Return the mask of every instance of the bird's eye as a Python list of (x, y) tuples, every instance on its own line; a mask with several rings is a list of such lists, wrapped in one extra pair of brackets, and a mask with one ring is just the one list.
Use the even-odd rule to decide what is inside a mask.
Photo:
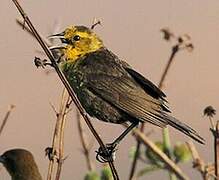
[(79, 35), (75, 35), (73, 38), (74, 41), (79, 41), (80, 40), (80, 36)]

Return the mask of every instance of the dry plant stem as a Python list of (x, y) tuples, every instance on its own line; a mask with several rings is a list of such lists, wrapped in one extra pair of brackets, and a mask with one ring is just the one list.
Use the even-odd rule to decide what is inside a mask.
[(22, 21), (18, 19), (16, 19), (16, 23), (23, 28), (23, 29), (27, 31), (29, 35), (30, 34), (32, 37), (33, 35), (33, 34), (31, 30), (26, 26), (25, 27), (23, 22), (24, 21)]
[(58, 152), (58, 165), (56, 173), (56, 180), (59, 180), (60, 178), (62, 167), (64, 160), (64, 131), (66, 120), (68, 110), (70, 101), (70, 97), (66, 89), (64, 87), (62, 98), (59, 114), (60, 118), (60, 124), (59, 135)]
[[(20, 21), (22, 20), (16, 19), (16, 23), (21, 27), (23, 28), (21, 29), (24, 29), (27, 33), (33, 37), (35, 37), (32, 31), (26, 26), (24, 26), (24, 22)], [(43, 39), (47, 46), (51, 46), (51, 44), (44, 36)]]
[(4, 119), (3, 117), (3, 121), (0, 127), (0, 136), (1, 134), (2, 133), (5, 126), (8, 120), (13, 108), (16, 107), (14, 105), (10, 105), (8, 111), (6, 113)]
[[(55, 164), (54, 158), (50, 159), (49, 158), (49, 163), (47, 175), (47, 180), (51, 180), (52, 179), (52, 175), (54, 167), (54, 162)], [(55, 155), (55, 151), (56, 147), (55, 147), (57, 140), (57, 131), (59, 122), (57, 121), (56, 120), (56, 124), (53, 137), (52, 148), (52, 154)]]
[[(161, 90), (163, 87), (163, 85), (168, 72), (172, 64), (174, 58), (179, 49), (179, 47), (180, 46), (177, 45), (173, 46), (171, 54), (166, 66), (163, 73), (160, 81), (158, 86)], [(173, 157), (173, 155), (171, 149), (171, 145), (170, 140), (169, 131), (168, 127), (166, 127), (162, 129), (163, 133), (163, 144), (166, 152), (169, 158), (172, 159)], [(169, 174), (170, 180), (176, 180), (176, 175), (171, 172), (169, 172)]]
[(212, 129), (215, 130), (215, 125), (213, 121), (213, 119), (210, 115), (209, 118), (209, 119), (211, 126)]
[[(70, 86), (64, 75), (60, 70), (51, 52), (38, 33), (27, 15), (24, 11), (22, 7), (20, 5), (17, 0), (12, 0), (15, 5), (20, 13), (24, 19), (25, 22), (28, 26), (32, 32), (44, 51), (46, 55), (47, 55), (51, 62), (60, 79), (64, 85), (68, 92), (70, 96), (74, 102), (84, 119), (87, 125), (94, 136), (103, 150), (105, 150), (105, 153), (109, 153), (108, 152), (105, 146), (105, 145), (92, 125), (88, 116), (84, 110)], [(112, 158), (109, 162), (109, 165), (112, 171), (113, 176), (115, 180), (119, 179), (119, 177), (114, 165), (113, 160)]]
[(167, 75), (168, 72), (170, 68), (174, 58), (179, 49), (178, 50), (178, 46), (177, 45), (173, 47), (172, 50), (170, 57), (167, 63), (163, 73), (161, 77), (161, 79), (158, 86), (161, 90), (163, 88), (163, 84)]
[(187, 142), (187, 144), (191, 152), (193, 159), (193, 167), (197, 169), (201, 174), (203, 178), (203, 180), (208, 180), (208, 175), (206, 171), (206, 167), (205, 169), (206, 166), (204, 162), (201, 158), (195, 146), (192, 141), (188, 141), (190, 142)]
[[(172, 48), (172, 50), (171, 55), (165, 68), (160, 80), (158, 87), (161, 89), (162, 89), (163, 85), (164, 82), (168, 72), (170, 68), (174, 58), (179, 49), (178, 50), (178, 46), (177, 45)], [(139, 155), (140, 147), (141, 142), (139, 141), (137, 141), (136, 149), (136, 153), (132, 163), (131, 172), (129, 178), (129, 180), (131, 180), (133, 177), (136, 169), (138, 156)], [(168, 132), (168, 128), (164, 128), (163, 131), (164, 136), (166, 139), (166, 141), (170, 142), (169, 134)], [(144, 132), (145, 124), (146, 123), (142, 123), (140, 130), (142, 132)], [(168, 154), (171, 154), (169, 148), (170, 150), (170, 146), (167, 147)], [(175, 179), (174, 176), (173, 177), (170, 173), (171, 178), (169, 179)], [(169, 157), (171, 157), (170, 155)]]
[[(59, 133), (58, 133), (60, 125), (59, 119), (58, 116), (58, 112), (57, 114), (57, 118), (54, 132), (52, 142), (52, 156), (56, 156), (57, 147), (58, 137)], [(49, 163), (47, 175), (47, 180), (52, 180), (53, 171), (54, 169), (55, 161), (56, 157), (52, 157), (52, 159), (49, 159)]]
[[(136, 128), (132, 132), (135, 137), (141, 141), (141, 143), (142, 143), (153, 152), (166, 164), (167, 168), (176, 174), (177, 177), (182, 180), (189, 180), (189, 179), (175, 163), (164, 153), (152, 142), (154, 141), (152, 141), (146, 136), (140, 130)], [(125, 125), (123, 125), (127, 128), (129, 126)]]
[(77, 123), (78, 127), (79, 135), (82, 145), (83, 149), (83, 152), (85, 156), (87, 167), (89, 171), (93, 171), (94, 169), (93, 164), (90, 158), (90, 148), (88, 147), (89, 145), (87, 143), (86, 139), (82, 125), (81, 117), (79, 112), (77, 110), (76, 115)]
[(57, 117), (54, 133), (53, 135), (52, 146), (52, 154), (54, 157), (50, 160), (49, 165), (47, 177), (47, 180), (51, 180), (54, 168), (55, 162), (56, 164), (56, 159), (58, 159), (58, 165), (56, 173), (56, 180), (58, 180), (60, 176), (62, 163), (63, 155), (63, 151), (64, 147), (63, 143), (64, 135), (64, 126), (67, 113), (68, 109), (68, 104), (70, 100), (69, 96), (65, 88), (62, 93), (62, 96), (60, 104), (59, 113), (58, 111), (56, 115)]
[[(133, 179), (137, 164), (137, 160), (139, 159), (139, 155), (141, 142), (139, 139), (136, 139), (137, 141), (136, 149), (135, 156), (134, 156), (132, 164), (130, 173), (129, 178), (129, 180), (132, 180)], [(143, 134), (145, 124), (143, 123), (140, 128), (140, 130)]]
[(215, 175), (217, 180), (219, 180), (219, 121), (217, 121), (216, 125), (216, 129), (214, 133), (214, 141), (215, 157)]
[[(173, 156), (173, 153), (171, 149), (171, 145), (169, 133), (169, 129), (167, 127), (162, 129), (163, 135), (163, 139), (164, 151), (171, 160)], [(177, 179), (175, 174), (171, 172), (169, 172), (169, 174), (170, 180), (175, 180)]]

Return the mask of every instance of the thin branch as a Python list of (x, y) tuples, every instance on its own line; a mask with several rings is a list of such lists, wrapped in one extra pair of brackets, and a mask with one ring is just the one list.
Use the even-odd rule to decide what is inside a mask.
[(209, 118), (209, 119), (211, 126), (212, 129), (215, 130), (215, 125), (213, 121), (213, 119), (210, 115)]
[(0, 127), (0, 136), (1, 134), (2, 133), (5, 126), (7, 122), (12, 111), (13, 108), (14, 110), (15, 106), (16, 105), (10, 105), (8, 111), (6, 113), (4, 119), (3, 117), (3, 121)]
[[(137, 140), (136, 150), (133, 160), (130, 173), (129, 178), (129, 180), (132, 180), (137, 166), (137, 161), (139, 158), (140, 149), (141, 141), (139, 139), (135, 139)], [(140, 128), (140, 130), (143, 134), (144, 128), (144, 123), (143, 123)]]
[[(161, 161), (163, 161), (169, 169), (170, 170), (175, 173), (178, 178), (182, 180), (187, 180), (189, 179), (175, 163), (163, 152), (147, 137), (138, 129), (137, 128), (132, 131), (132, 132), (135, 137), (141, 141), (141, 143), (142, 143), (159, 157)], [(127, 128), (127, 125), (124, 126)]]
[(161, 79), (158, 86), (161, 90), (163, 88), (163, 84), (167, 75), (168, 72), (170, 68), (174, 58), (179, 49), (178, 45), (177, 45), (173, 47), (172, 50), (170, 57), (166, 65), (163, 73), (162, 74)]
[[(176, 53), (179, 49), (178, 46), (174, 46), (172, 49), (172, 52), (170, 57), (167, 63), (163, 73), (160, 80), (158, 87), (161, 89), (162, 89), (164, 81), (170, 68)], [(131, 172), (129, 178), (129, 180), (131, 180), (133, 178), (137, 165), (137, 161), (140, 150), (140, 146), (141, 142), (139, 141), (137, 141), (136, 150), (136, 154), (134, 158), (132, 163)], [(144, 132), (145, 124), (146, 123), (142, 123), (141, 128), (140, 126), (140, 131), (143, 132)]]
[(216, 126), (215, 132), (214, 135), (214, 144), (215, 158), (214, 156), (215, 162), (215, 175), (217, 180), (219, 180), (219, 121), (217, 121)]
[[(24, 22), (20, 21), (22, 20), (16, 19), (16, 23), (21, 27), (30, 35), (35, 38), (35, 36), (31, 30), (26, 26), (25, 27)], [(47, 46), (51, 46), (52, 44), (51, 43), (47, 38), (43, 37), (42, 38), (44, 42), (45, 42)]]
[[(177, 43), (172, 48), (171, 54), (163, 72), (159, 83), (158, 86), (159, 89), (162, 89), (166, 77), (171, 66), (174, 58), (176, 54), (179, 50), (184, 50), (192, 51), (194, 48), (193, 44), (189, 41), (191, 40), (190, 36), (186, 34), (182, 36), (177, 37), (166, 28), (167, 29), (163, 29), (160, 31), (164, 32), (164, 39), (169, 40), (171, 39), (169, 38), (173, 38), (177, 39)], [(166, 151), (169, 157), (172, 158), (172, 154), (170, 148), (172, 147), (167, 145), (166, 146), (165, 142), (170, 142), (169, 133), (168, 127), (164, 127), (166, 128), (163, 128), (163, 137), (165, 138), (164, 145), (166, 149)], [(140, 146), (139, 142), (137, 142), (136, 149), (136, 154), (137, 154), (134, 158), (132, 165), (132, 170), (129, 179), (132, 179), (133, 176), (137, 165), (137, 160), (136, 160), (138, 157)], [(144, 132), (144, 122), (141, 126), (141, 132)], [(174, 175), (170, 174), (171, 178), (171, 179), (175, 179)]]
[[(87, 114), (81, 105), (75, 94), (72, 89), (61, 70), (59, 68), (52, 54), (52, 53), (42, 39), (39, 34), (36, 30), (26, 13), (24, 11), (20, 4), (19, 4), (17, 0), (12, 0), (18, 10), (24, 19), (25, 22), (33, 33), (35, 37), (43, 49), (46, 55), (47, 55), (51, 62), (60, 79), (64, 85), (72, 99), (77, 107), (79, 111), (83, 117), (86, 123), (90, 130), (91, 131), (98, 142), (101, 148), (104, 150), (105, 154), (108, 154), (108, 150), (106, 149), (105, 145), (100, 137), (94, 128)], [(119, 178), (118, 174), (115, 168), (112, 157), (109, 162), (109, 165), (112, 171), (113, 176), (115, 180), (118, 180)]]
[(206, 165), (203, 160), (203, 158), (202, 160), (196, 148), (193, 143), (194, 142), (189, 141), (188, 143), (187, 141), (187, 144), (191, 152), (193, 159), (193, 167), (197, 169), (201, 174), (203, 178), (203, 180), (208, 180), (208, 174), (206, 170)]
[(81, 117), (79, 112), (77, 110), (76, 115), (77, 123), (78, 127), (79, 135), (83, 149), (83, 152), (85, 156), (87, 167), (89, 171), (93, 171), (94, 169), (93, 163), (92, 162), (90, 158), (90, 150), (91, 146), (90, 148), (89, 145), (87, 143), (83, 128), (82, 127)]
[(66, 89), (64, 87), (64, 93), (63, 91), (62, 99), (61, 103), (59, 117), (60, 115), (60, 124), (59, 135), (58, 152), (58, 165), (56, 173), (56, 180), (59, 180), (60, 178), (62, 167), (62, 166), (64, 162), (64, 131), (65, 125), (67, 114), (69, 107), (70, 97)]
[[(167, 153), (167, 155), (172, 161), (174, 158), (173, 152), (171, 148), (171, 144), (170, 140), (169, 131), (168, 127), (164, 127), (162, 130), (163, 136), (163, 142), (164, 150), (163, 150), (166, 155)], [(176, 180), (176, 175), (174, 173), (170, 172), (168, 172), (170, 179), (171, 180)]]
[(52, 153), (51, 151), (52, 158), (49, 158), (50, 162), (49, 163), (48, 173), (47, 176), (47, 180), (51, 180), (54, 168), (55, 158), (57, 161), (58, 165), (56, 173), (56, 180), (58, 180), (60, 176), (62, 163), (63, 161), (63, 152), (64, 144), (63, 146), (64, 132), (64, 126), (67, 113), (69, 107), (68, 106), (69, 100), (69, 96), (65, 88), (62, 93), (62, 96), (59, 109), (59, 113), (58, 111), (57, 113), (53, 105), (52, 107), (56, 114), (57, 118), (54, 132), (53, 136), (52, 145)]

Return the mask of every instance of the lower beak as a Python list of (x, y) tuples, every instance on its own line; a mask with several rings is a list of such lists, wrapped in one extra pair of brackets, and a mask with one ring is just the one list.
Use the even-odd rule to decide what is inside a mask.
[(63, 49), (67, 48), (66, 47), (66, 45), (62, 44), (61, 45), (57, 45), (49, 47), (50, 50)]

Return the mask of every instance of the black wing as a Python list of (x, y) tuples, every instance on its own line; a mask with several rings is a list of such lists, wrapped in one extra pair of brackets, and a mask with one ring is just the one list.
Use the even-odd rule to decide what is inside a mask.
[[(139, 82), (128, 73), (119, 62), (109, 51), (103, 51), (102, 54), (96, 55), (95, 54), (91, 57), (87, 58), (87, 61), (93, 61), (88, 63), (90, 67), (86, 74), (86, 79), (88, 88), (95, 94), (96, 94), (104, 100), (111, 104), (117, 108), (125, 112), (131, 116), (143, 121), (149, 122), (158, 126), (163, 127), (169, 124), (170, 125), (196, 140), (201, 143), (203, 143), (203, 139), (192, 128), (170, 116), (163, 111), (163, 100), (159, 98), (156, 98), (146, 91)], [(146, 86), (152, 91), (152, 89), (157, 89), (153, 91), (153, 92), (162, 97), (165, 95), (155, 87), (157, 87), (145, 80), (140, 83), (145, 82)], [(144, 76), (140, 76), (135, 71), (135, 75), (142, 78)], [(104, 71), (98, 70), (99, 69), (104, 69)], [(132, 70), (133, 75), (134, 74), (134, 70)]]
[(163, 127), (167, 124), (165, 120), (161, 117), (157, 111), (161, 111), (161, 104), (158, 100), (154, 99), (143, 91), (141, 87), (136, 85), (135, 82), (128, 77), (124, 76), (120, 77), (107, 75), (108, 74), (89, 74), (88, 81), (88, 88), (95, 94), (96, 94), (104, 100), (128, 114), (132, 117), (139, 119), (141, 121), (147, 121), (158, 126)]
[(139, 83), (145, 91), (147, 93), (153, 97), (157, 99), (160, 98), (164, 100), (165, 100), (166, 95), (155, 85), (150, 81), (137, 72), (131, 68), (127, 67), (128, 68), (125, 68), (128, 73), (135, 79), (135, 81)]

